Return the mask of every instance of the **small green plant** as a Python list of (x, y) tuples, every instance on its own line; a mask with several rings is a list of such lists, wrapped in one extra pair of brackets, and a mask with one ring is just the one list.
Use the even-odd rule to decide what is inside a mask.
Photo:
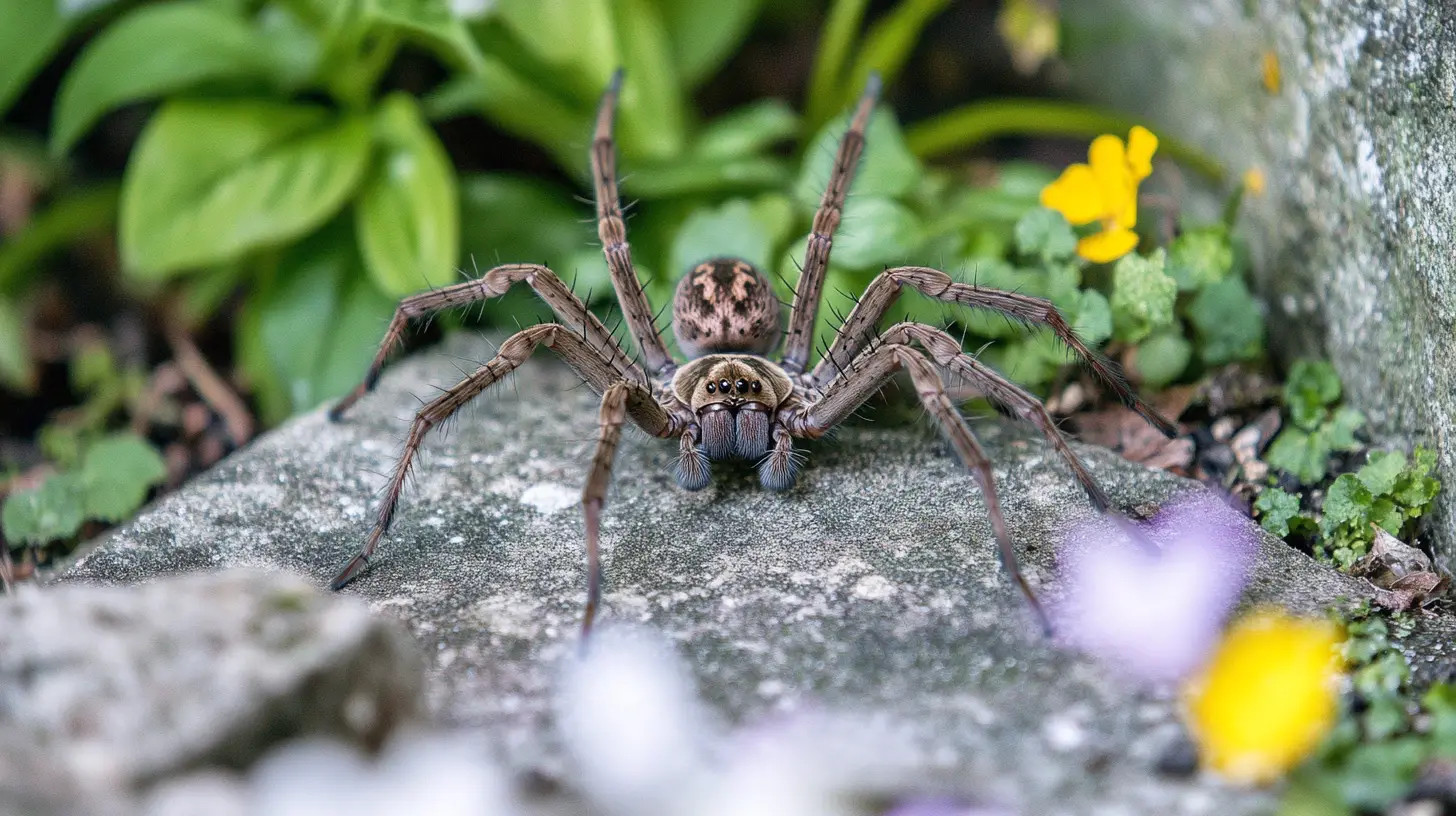
[(54, 469), (39, 486), (7, 495), (0, 509), (0, 528), (11, 548), (44, 547), (55, 542), (66, 544), (73, 540), (87, 520), (115, 523), (127, 518), (144, 502), (151, 488), (164, 480), (168, 470), (153, 445), (134, 433), (110, 431), (116, 414), (139, 399), (145, 382), (143, 372), (119, 368), (104, 341), (98, 338), (82, 344), (70, 360), (71, 388), (83, 396), (82, 404), (64, 413), (40, 431), (40, 446)]
[(1297, 535), (1314, 538), (1314, 554), (1342, 569), (1348, 569), (1369, 551), (1377, 527), (1398, 538), (1407, 539), (1413, 535), (1419, 518), (1428, 510), (1439, 489), (1439, 483), (1433, 475), (1436, 459), (1434, 451), (1418, 446), (1410, 459), (1400, 451), (1372, 451), (1366, 463), (1358, 471), (1338, 476), (1326, 492), (1321, 513), (1316, 517), (1301, 513), (1299, 498), (1276, 487), (1267, 488), (1256, 501), (1255, 508), (1265, 529), (1279, 536)]
[(1366, 604), (1348, 614), (1342, 622), (1348, 635), (1341, 654), (1350, 672), (1354, 699), (1320, 749), (1292, 775), (1280, 812), (1286, 816), (1333, 816), (1383, 810), (1408, 795), (1423, 767), (1434, 760), (1456, 758), (1456, 686), (1436, 682), (1422, 693), (1412, 687), (1409, 663), (1390, 638), (1408, 633), (1412, 622), (1405, 615), (1381, 616)]
[(1291, 424), (1285, 427), (1271, 445), (1266, 457), (1268, 464), (1294, 476), (1303, 484), (1314, 485), (1323, 480), (1328, 473), (1330, 456), (1335, 452), (1357, 451), (1361, 446), (1355, 435), (1366, 422), (1362, 413), (1347, 406), (1337, 406), (1341, 398), (1342, 386), (1332, 364), (1322, 361), (1300, 360), (1293, 365), (1284, 389), (1283, 401)]

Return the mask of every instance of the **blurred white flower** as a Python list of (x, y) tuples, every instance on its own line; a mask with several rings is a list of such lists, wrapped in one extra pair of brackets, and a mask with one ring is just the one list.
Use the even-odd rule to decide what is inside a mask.
[[(1257, 547), (1258, 533), (1248, 520), (1207, 491), (1171, 500), (1149, 523), (1139, 526), (1141, 544), (1128, 534), (1133, 523), (1102, 519), (1073, 528), (1063, 540), (1058, 556), (1067, 582), (1066, 596), (1054, 606), (1055, 628), (1064, 639), (1134, 678), (1149, 682), (1167, 682), (1183, 678), (1200, 666), (1212, 650), (1227, 617), (1244, 586)], [(1161, 552), (1149, 552), (1150, 542)]]

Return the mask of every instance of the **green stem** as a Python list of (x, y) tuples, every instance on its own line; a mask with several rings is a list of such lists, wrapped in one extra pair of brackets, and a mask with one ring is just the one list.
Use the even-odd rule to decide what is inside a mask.
[[(922, 160), (969, 148), (999, 136), (1020, 135), (1060, 136), (1091, 138), (1104, 133), (1123, 133), (1139, 123), (1136, 119), (1080, 103), (1035, 99), (1004, 99), (968, 105), (906, 128), (906, 141), (910, 150)], [(1225, 170), (1219, 162), (1192, 145), (1170, 138), (1160, 137), (1160, 151), (1215, 183), (1223, 182)]]

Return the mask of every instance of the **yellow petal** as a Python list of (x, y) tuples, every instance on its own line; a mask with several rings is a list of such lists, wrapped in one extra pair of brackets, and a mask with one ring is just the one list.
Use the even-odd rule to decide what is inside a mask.
[(1113, 228), (1079, 239), (1077, 250), (1079, 255), (1088, 260), (1097, 263), (1107, 263), (1122, 257), (1135, 248), (1139, 240), (1137, 234), (1130, 229), (1120, 228)]
[(1185, 699), (1189, 724), (1205, 765), (1235, 781), (1258, 783), (1273, 781), (1303, 759), (1334, 725), (1338, 708), (1337, 686), (1340, 668), (1335, 649), (1341, 635), (1336, 627), (1327, 621), (1296, 618), (1280, 610), (1255, 612), (1232, 626), (1201, 676), (1191, 683)]
[(1115, 201), (1121, 199), (1129, 185), (1135, 183), (1130, 175), (1123, 142), (1119, 137), (1111, 135), (1102, 135), (1094, 139), (1089, 148), (1089, 163), (1105, 198), (1109, 198)]
[(1158, 147), (1159, 141), (1155, 134), (1141, 126), (1135, 126), (1130, 130), (1127, 152), (1127, 162), (1135, 180), (1140, 180), (1146, 178), (1151, 174), (1152, 170), (1151, 160)]
[(1083, 225), (1107, 216), (1102, 192), (1091, 169), (1086, 164), (1073, 164), (1065, 169), (1061, 176), (1043, 189), (1040, 195), (1040, 203), (1047, 208), (1059, 211), (1072, 225)]

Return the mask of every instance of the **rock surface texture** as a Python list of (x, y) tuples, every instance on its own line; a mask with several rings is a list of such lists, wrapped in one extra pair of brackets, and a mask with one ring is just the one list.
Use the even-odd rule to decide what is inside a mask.
[[(1222, 160), (1233, 175), (1258, 167), (1268, 179), (1264, 195), (1246, 197), (1243, 224), (1251, 241), (1259, 285), (1270, 306), (1273, 338), (1282, 356), (1323, 355), (1334, 361), (1346, 385), (1348, 398), (1365, 412), (1385, 441), (1405, 446), (1420, 442), (1438, 449), (1443, 483), (1456, 486), (1456, 160), (1456, 5), (1447, 0), (1089, 0), (1064, 5), (1072, 70), (1083, 91), (1122, 110), (1144, 115), (1155, 129), (1195, 143)], [(1435, 535), (1438, 553), (1447, 568), (1456, 567), (1456, 489), (1439, 495)], [(1265, 86), (1265, 66), (1277, 68), (1274, 90)]]
[[(782, 495), (761, 491), (751, 471), (719, 470), (710, 488), (691, 494), (675, 488), (670, 471), (677, 446), (635, 434), (623, 439), (604, 518), (605, 622), (644, 622), (671, 637), (692, 669), (702, 695), (719, 713), (738, 723), (809, 706), (860, 712), (902, 727), (909, 753), (885, 758), (910, 764), (927, 786), (957, 788), (1034, 813), (1239, 813), (1267, 807), (1266, 794), (1224, 788), (1211, 779), (1161, 777), (1153, 768), (1179, 736), (1174, 701), (1165, 693), (1136, 693), (1096, 664), (1054, 645), (1041, 635), (998, 567), (983, 500), (941, 440), (926, 428), (849, 427), (832, 443), (812, 447), (799, 486)], [(561, 662), (575, 657), (585, 578), (578, 496), (594, 444), (596, 400), (565, 368), (542, 357), (432, 440), (373, 570), (345, 591), (406, 624), (430, 656), (428, 699), (439, 724), (487, 727), (510, 765), (570, 780), (574, 771), (551, 727)], [(418, 401), (491, 353), (482, 341), (460, 337), (449, 348), (400, 363), (344, 423), (330, 425), (319, 411), (295, 420), (163, 501), (71, 565), (64, 582), (127, 583), (200, 568), (277, 567), (304, 572), (321, 586), (356, 550), (368, 530), (374, 501)], [(1070, 476), (1040, 440), (1001, 421), (975, 422), (995, 465), (1003, 503), (1027, 571), (1046, 599), (1058, 597), (1053, 551), (1063, 529), (1093, 514)], [(1247, 600), (1313, 610), (1361, 593), (1360, 587), (1249, 526), (1259, 545)], [(1188, 484), (1125, 462), (1105, 450), (1080, 449), (1113, 500), (1127, 507), (1156, 505)]]
[[(0, 740), (10, 752), (0, 755), (0, 812), (32, 812), (5, 805), (69, 795), (73, 788), (121, 793), (184, 770), (209, 766), (246, 767), (273, 744), (301, 735), (329, 736), (364, 746), (376, 746), (397, 726), (421, 713), (423, 663), (411, 638), (395, 622), (371, 616), (363, 603), (331, 597), (298, 577), (250, 570), (172, 577), (134, 588), (22, 587), (17, 597), (0, 599)], [(26, 756), (43, 758), (44, 776), (28, 770)], [(44, 783), (48, 776), (67, 782)]]

